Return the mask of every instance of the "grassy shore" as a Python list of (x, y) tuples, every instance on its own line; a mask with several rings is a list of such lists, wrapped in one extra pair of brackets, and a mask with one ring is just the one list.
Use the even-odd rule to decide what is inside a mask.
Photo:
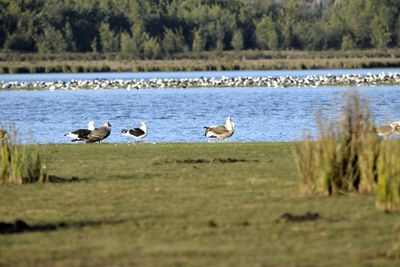
[[(58, 182), (17, 186), (0, 186), (0, 206), (1, 222), (12, 222), (18, 218), (43, 231), (0, 235), (0, 266), (381, 266), (399, 266), (400, 260), (387, 257), (386, 253), (397, 245), (396, 239), (400, 234), (399, 215), (379, 213), (374, 209), (374, 195), (356, 195), (333, 197), (305, 197), (298, 194), (298, 183), (292, 158), (290, 143), (252, 143), (240, 144), (228, 143), (224, 144), (149, 144), (41, 145), (39, 149), (49, 160), (47, 167), (50, 174), (60, 177)], [(287, 222), (278, 220), (283, 213), (302, 214), (311, 211), (320, 214), (319, 220), (302, 222)], [(42, 226), (56, 226), (50, 229)]]
[(77, 53), (57, 54), (53, 55), (33, 54), (0, 53), (0, 73), (56, 73), (109, 72), (136, 72), (159, 71), (199, 71), (222, 70), (265, 70), (288, 69), (340, 69), (363, 68), (379, 68), (400, 67), (400, 52), (397, 48), (392, 50), (342, 51), (307, 52), (303, 51), (245, 51), (237, 52), (229, 51), (218, 53), (212, 52), (179, 54), (169, 58), (149, 60), (135, 58), (130, 55), (118, 54), (105, 54), (91, 53), (81, 54)]

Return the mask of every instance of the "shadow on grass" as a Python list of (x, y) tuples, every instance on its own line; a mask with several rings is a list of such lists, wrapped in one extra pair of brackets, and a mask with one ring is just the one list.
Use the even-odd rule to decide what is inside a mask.
[(88, 179), (84, 179), (80, 178), (74, 176), (70, 178), (65, 178), (52, 175), (51, 174), (48, 178), (48, 181), (52, 183), (65, 183), (78, 182), (85, 181)]
[(52, 224), (48, 224), (28, 225), (25, 221), (17, 219), (14, 223), (10, 223), (0, 222), (0, 235), (14, 234), (18, 234), (32, 232), (42, 232), (55, 231), (63, 229), (78, 228), (89, 227), (87, 226), (93, 227), (97, 227), (103, 225), (114, 225), (123, 223), (129, 221), (127, 220), (100, 221), (82, 221), (78, 222), (70, 223), (61, 222)]

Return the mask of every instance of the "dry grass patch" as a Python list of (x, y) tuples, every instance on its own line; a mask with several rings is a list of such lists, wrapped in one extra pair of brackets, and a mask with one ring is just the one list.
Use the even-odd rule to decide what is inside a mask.
[(48, 176), (46, 172), (46, 165), (42, 161), (41, 155), (39, 154), (38, 150), (26, 152), (25, 146), (17, 145), (15, 141), (15, 134), (1, 141), (0, 146), (0, 184), (19, 184), (39, 182), (45, 182), (48, 180)]
[(342, 115), (339, 120), (327, 124), (318, 119), (318, 138), (314, 140), (308, 136), (304, 142), (295, 145), (293, 152), (295, 163), (300, 180), (300, 191), (305, 194), (330, 195), (356, 193), (371, 193), (376, 192), (376, 207), (380, 210), (391, 212), (400, 210), (400, 166), (397, 161), (400, 156), (400, 144), (394, 140), (387, 141), (378, 138), (374, 125), (374, 118), (369, 109), (366, 101), (362, 101), (356, 93), (350, 93), (347, 98)]

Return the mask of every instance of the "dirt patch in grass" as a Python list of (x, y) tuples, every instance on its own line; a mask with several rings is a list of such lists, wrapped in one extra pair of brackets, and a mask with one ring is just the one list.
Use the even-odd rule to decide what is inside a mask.
[(318, 213), (308, 212), (304, 214), (298, 214), (298, 215), (290, 213), (285, 213), (280, 216), (276, 221), (277, 222), (299, 222), (314, 221), (320, 219), (320, 217)]
[(86, 180), (86, 179), (79, 178), (74, 176), (70, 178), (65, 178), (53, 175), (48, 176), (49, 182), (56, 183), (63, 183), (78, 182)]
[(90, 226), (95, 227), (103, 225), (108, 225), (119, 224), (125, 222), (125, 220), (107, 221), (82, 221), (73, 223), (59, 222), (60, 223), (46, 224), (30, 225), (22, 220), (17, 219), (14, 223), (0, 222), (0, 235), (14, 234), (18, 234), (30, 232), (41, 232), (54, 231), (69, 228), (80, 228)]
[[(212, 219), (213, 220), (209, 220), (207, 224), (208, 226), (208, 227), (212, 228), (216, 228), (220, 226), (220, 224), (216, 222), (216, 221)], [(246, 227), (250, 226), (250, 222), (246, 220), (243, 221), (237, 224), (237, 226), (244, 227)]]
[(248, 160), (244, 159), (228, 158), (216, 158), (209, 160), (210, 159), (205, 159), (199, 158), (201, 159), (185, 159), (181, 160), (177, 159), (167, 159), (154, 162), (154, 165), (171, 164), (194, 164), (213, 163), (229, 163), (248, 162), (258, 162), (258, 160)]

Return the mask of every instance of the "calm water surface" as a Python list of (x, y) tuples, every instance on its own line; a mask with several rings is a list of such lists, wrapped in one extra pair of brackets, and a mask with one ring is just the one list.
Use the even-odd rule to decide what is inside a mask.
[(382, 86), (380, 87), (359, 87), (355, 88), (337, 87), (305, 88), (267, 88), (181, 89), (123, 90), (87, 90), (65, 91), (30, 91), (0, 92), (0, 123), (7, 128), (12, 124), (17, 127), (22, 143), (68, 143), (69, 139), (63, 136), (66, 132), (80, 128), (86, 128), (88, 120), (94, 120), (97, 126), (108, 120), (112, 125), (112, 132), (107, 142), (124, 143), (132, 140), (127, 137), (121, 136), (120, 131), (124, 128), (137, 127), (141, 121), (146, 121), (149, 128), (147, 142), (206, 142), (202, 126), (223, 124), (227, 116), (231, 116), (236, 125), (236, 130), (229, 142), (276, 141), (287, 141), (300, 140), (305, 129), (315, 133), (315, 113), (321, 109), (326, 119), (338, 117), (342, 106), (344, 92), (356, 89), (363, 98), (368, 99), (378, 124), (400, 119), (400, 86)]

